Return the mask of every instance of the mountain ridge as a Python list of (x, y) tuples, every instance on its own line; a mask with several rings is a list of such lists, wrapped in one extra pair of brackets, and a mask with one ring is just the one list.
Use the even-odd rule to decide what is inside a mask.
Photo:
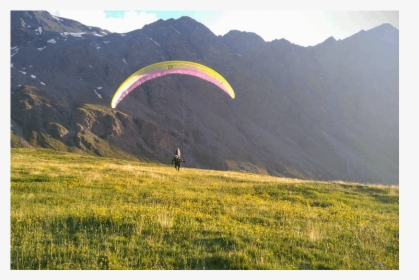
[[(158, 21), (128, 33), (112, 33), (70, 22), (68, 31), (64, 28), (66, 21), (61, 19), (59, 32), (44, 29), (41, 35), (35, 21), (26, 22), (28, 14), (42, 22), (52, 21), (48, 12), (12, 12), (11, 45), (11, 123), (12, 145), (27, 145), (82, 152), (98, 155), (169, 163), (174, 150), (179, 146), (188, 158), (186, 166), (217, 169), (236, 169), (304, 179), (339, 180), (392, 184), (398, 184), (398, 31), (390, 25), (383, 25), (366, 31), (362, 31), (342, 40), (330, 40), (311, 47), (302, 47), (282, 39), (266, 42), (256, 34), (232, 30), (223, 36), (217, 36), (202, 24), (188, 17)], [(114, 110), (110, 109), (110, 100), (121, 82), (133, 72), (149, 64), (165, 60), (190, 60), (212, 67), (229, 81), (236, 93), (236, 100), (229, 100), (212, 86), (198, 79), (176, 75), (160, 78), (137, 88)]]

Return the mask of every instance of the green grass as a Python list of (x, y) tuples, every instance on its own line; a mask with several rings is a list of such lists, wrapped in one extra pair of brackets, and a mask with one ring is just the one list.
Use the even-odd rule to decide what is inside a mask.
[(325, 182), (305, 181), (245, 173), (184, 168), (178, 172), (171, 166), (105, 158), (40, 149), (12, 148), (11, 153), (11, 270), (36, 269), (63, 269), (180, 270), (227, 269), (284, 270), (330, 269), (351, 270), (399, 270), (399, 192), (397, 187), (357, 184), (342, 182)]

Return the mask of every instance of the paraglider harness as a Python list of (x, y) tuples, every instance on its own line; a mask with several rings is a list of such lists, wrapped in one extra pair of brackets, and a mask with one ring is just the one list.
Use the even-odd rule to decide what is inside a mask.
[(176, 154), (172, 160), (172, 164), (174, 163), (176, 170), (179, 171), (180, 167), (180, 163), (183, 162), (185, 162), (180, 156)]

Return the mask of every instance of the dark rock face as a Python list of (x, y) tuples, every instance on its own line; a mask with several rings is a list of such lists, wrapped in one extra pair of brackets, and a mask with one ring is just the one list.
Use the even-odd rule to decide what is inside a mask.
[[(385, 24), (338, 41), (332, 37), (314, 47), (301, 47), (283, 39), (266, 42), (255, 33), (231, 31), (224, 36), (216, 36), (205, 26), (187, 17), (156, 22), (126, 34), (111, 33), (96, 27), (88, 27), (71, 20), (53, 17), (49, 13), (40, 11), (11, 11), (11, 123), (12, 145), (44, 147), (110, 157), (156, 161), (170, 164), (173, 151), (179, 147), (186, 158), (185, 166), (201, 168), (245, 170), (274, 175), (308, 179), (337, 180), (390, 184), (398, 184), (399, 126), (399, 31), (390, 25)], [(164, 60), (189, 60), (207, 65), (225, 77), (235, 90), (236, 98), (232, 99), (213, 85), (197, 78), (181, 75), (170, 75), (149, 81), (135, 89), (113, 110), (110, 106), (112, 96), (123, 80), (141, 67)]]

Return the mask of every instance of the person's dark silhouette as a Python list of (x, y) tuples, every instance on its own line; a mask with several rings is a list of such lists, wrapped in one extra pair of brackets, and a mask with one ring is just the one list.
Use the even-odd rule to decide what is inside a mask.
[(175, 151), (175, 155), (173, 159), (172, 160), (172, 164), (176, 165), (175, 166), (175, 168), (178, 172), (180, 170), (181, 162), (185, 162), (185, 160), (181, 157), (180, 150), (181, 149), (178, 149)]

